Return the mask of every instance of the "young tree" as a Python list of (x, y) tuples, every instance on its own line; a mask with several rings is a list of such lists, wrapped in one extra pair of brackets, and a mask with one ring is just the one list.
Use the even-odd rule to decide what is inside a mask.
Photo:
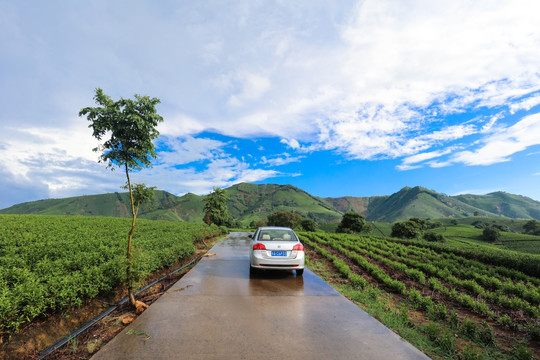
[(371, 231), (371, 226), (365, 220), (365, 216), (361, 214), (357, 213), (353, 211), (349, 211), (344, 214), (342, 220), (338, 226), (335, 232), (342, 233), (359, 233), (363, 231), (367, 232)]
[(224, 190), (220, 188), (214, 187), (213, 192), (208, 195), (204, 197), (203, 201), (205, 202), (203, 210), (204, 212), (204, 222), (209, 225), (213, 223), (219, 226), (230, 226), (233, 221), (232, 217), (229, 212), (226, 202), (228, 198)]
[[(132, 224), (128, 234), (126, 275), (128, 291), (131, 304), (136, 307), (136, 301), (133, 293), (131, 248), (132, 238), (134, 232), (137, 213), (133, 191), (129, 175), (131, 171), (151, 167), (151, 160), (156, 157), (155, 147), (152, 141), (158, 137), (159, 133), (156, 128), (159, 122), (163, 121), (162, 117), (156, 113), (156, 105), (160, 103), (159, 99), (146, 96), (135, 95), (135, 99), (122, 99), (114, 101), (99, 88), (96, 88), (94, 99), (98, 107), (86, 107), (80, 110), (79, 116), (86, 116), (91, 123), (89, 127), (93, 128), (93, 136), (100, 141), (106, 136), (111, 136), (92, 151), (101, 152), (98, 162), (105, 162), (112, 171), (115, 167), (124, 168), (130, 196), (132, 215)], [(147, 196), (142, 194), (143, 199)]]

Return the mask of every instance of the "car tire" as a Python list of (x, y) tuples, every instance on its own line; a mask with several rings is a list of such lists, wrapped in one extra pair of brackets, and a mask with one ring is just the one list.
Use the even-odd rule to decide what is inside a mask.
[(296, 271), (296, 275), (298, 276), (302, 276), (304, 272), (304, 269), (297, 269)]
[(255, 275), (257, 270), (257, 269), (253, 267), (250, 265), (250, 275)]

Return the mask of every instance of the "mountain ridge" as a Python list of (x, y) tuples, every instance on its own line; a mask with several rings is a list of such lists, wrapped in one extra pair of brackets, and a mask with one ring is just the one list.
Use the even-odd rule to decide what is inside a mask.
[[(318, 197), (292, 185), (239, 183), (224, 190), (229, 198), (227, 202), (231, 214), (245, 225), (260, 219), (264, 219), (274, 211), (292, 211), (321, 223), (339, 221), (345, 212), (354, 211), (365, 215), (368, 221), (394, 222), (412, 217), (429, 218), (457, 218), (474, 216), (491, 217), (503, 217), (519, 219), (540, 219), (540, 202), (527, 197), (499, 191), (484, 195), (465, 194), (454, 196), (449, 196), (420, 186), (410, 187), (406, 186), (394, 194), (368, 197), (345, 196), (341, 197)], [(114, 193), (81, 196), (59, 199), (48, 199), (22, 203), (0, 210), (0, 214), (31, 214), (103, 216), (130, 217), (128, 193)], [(140, 218), (178, 221), (201, 222), (203, 214), (203, 196), (189, 193), (179, 197), (165, 191), (156, 190), (153, 198), (154, 206), (144, 205), (140, 211)]]

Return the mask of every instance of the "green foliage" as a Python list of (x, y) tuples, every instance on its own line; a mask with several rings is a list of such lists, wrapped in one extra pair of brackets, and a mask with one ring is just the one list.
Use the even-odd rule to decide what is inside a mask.
[(489, 242), (494, 242), (499, 240), (501, 236), (499, 229), (495, 227), (491, 226), (488, 226), (483, 229), (482, 235), (482, 239)]
[(527, 347), (525, 343), (520, 342), (512, 347), (513, 353), (512, 359), (519, 360), (535, 360), (535, 357), (532, 352), (530, 348)]
[(408, 220), (411, 224), (412, 224), (420, 231), (427, 229), (428, 223), (426, 220), (415, 217), (413, 217)]
[(156, 157), (155, 148), (152, 141), (160, 135), (156, 128), (159, 122), (163, 121), (162, 117), (157, 114), (155, 106), (160, 103), (159, 99), (146, 96), (135, 95), (135, 100), (122, 98), (115, 102), (98, 87), (94, 97), (97, 107), (87, 107), (80, 110), (79, 116), (86, 116), (92, 123), (89, 127), (93, 128), (93, 136), (100, 141), (106, 135), (110, 134), (110, 138), (93, 150), (101, 153), (100, 160), (107, 163), (108, 167), (125, 166), (130, 170), (151, 166), (151, 159)]
[[(131, 189), (133, 197), (135, 212), (135, 216), (137, 216), (140, 209), (141, 205), (146, 204), (150, 204), (150, 208), (153, 207), (153, 202), (154, 192), (156, 188), (155, 186), (151, 187), (147, 187), (145, 184), (139, 183), (131, 184)], [(129, 185), (127, 184), (122, 188), (129, 190)]]
[(299, 214), (293, 212), (287, 211), (278, 211), (273, 213), (268, 216), (267, 224), (270, 226), (275, 226), (288, 227), (293, 229), (299, 226), (303, 219)]
[(226, 202), (228, 198), (224, 190), (220, 188), (214, 187), (212, 192), (208, 195), (204, 197), (204, 222), (208, 224), (212, 223), (221, 226), (233, 226), (233, 221), (232, 217), (229, 212)]
[(523, 225), (523, 228), (526, 234), (535, 235), (540, 235), (540, 221), (536, 220), (531, 220), (529, 221)]
[(485, 321), (483, 321), (480, 325), (478, 329), (478, 339), (482, 344), (487, 345), (494, 345), (495, 343), (495, 333), (492, 327)]
[(310, 219), (303, 219), (300, 223), (300, 225), (304, 231), (312, 232), (316, 232), (317, 230), (317, 224), (314, 220)]
[(369, 232), (371, 229), (370, 225), (365, 221), (365, 216), (361, 214), (351, 211), (344, 214), (342, 219), (340, 223), (337, 228), (336, 232), (341, 233), (352, 233)]
[[(403, 295), (407, 300), (400, 304), (421, 311), (432, 323), (420, 327), (446, 358), (482, 358), (499, 351), (494, 329), (488, 322), (494, 322), (515, 331), (526, 332), (532, 340), (537, 330), (534, 326), (540, 318), (537, 295), (540, 288), (540, 279), (502, 266), (496, 267), (490, 264), (489, 252), (456, 251), (443, 244), (414, 240), (404, 240), (347, 234), (319, 233), (302, 233), (302, 240), (308, 247), (312, 247), (324, 257), (330, 259), (337, 270), (349, 280), (356, 276), (365, 280), (362, 275), (366, 274), (379, 283), (380, 289)], [(473, 343), (465, 355), (456, 354), (455, 333)], [(461, 322), (456, 309), (465, 309), (481, 319), (477, 322), (465, 317)], [(402, 318), (407, 311), (392, 311), (401, 324), (417, 326)], [(359, 271), (349, 267), (350, 261), (359, 267)], [(372, 285), (364, 285), (362, 289), (370, 289)], [(431, 290), (427, 291), (422, 285), (427, 284)], [(523, 327), (523, 315), (528, 323)], [(475, 258), (482, 253), (482, 261)], [(520, 314), (518, 319), (511, 319), (516, 314)], [(478, 353), (477, 348), (484, 349)]]
[(477, 348), (473, 347), (469, 344), (467, 344), (459, 355), (459, 359), (462, 360), (482, 360), (486, 358), (483, 356), (481, 351)]
[[(38, 317), (81, 305), (85, 299), (96, 297), (126, 283), (124, 248), (118, 239), (125, 235), (121, 229), (128, 227), (131, 220), (121, 218), (17, 215), (0, 215), (0, 338), (16, 332), (20, 327)], [(205, 225), (174, 222), (139, 220), (138, 231), (133, 239), (135, 265), (130, 281), (139, 282), (151, 272), (173, 264), (193, 254), (195, 250), (194, 242), (200, 241)], [(212, 225), (205, 235), (212, 237), (221, 234), (220, 230)]]
[(463, 335), (472, 340), (476, 338), (478, 333), (478, 329), (476, 323), (468, 319), (464, 319), (462, 322), (459, 330)]
[(163, 119), (157, 112), (155, 107), (161, 100), (145, 96), (135, 95), (136, 100), (122, 98), (115, 102), (98, 87), (94, 99), (98, 107), (87, 107), (80, 110), (79, 116), (85, 115), (91, 123), (89, 127), (93, 128), (93, 136), (101, 141), (104, 136), (111, 136), (92, 151), (101, 152), (99, 162), (105, 162), (112, 169), (117, 166), (125, 168), (127, 187), (129, 191), (132, 217), (132, 223), (128, 236), (126, 262), (127, 285), (131, 303), (135, 306), (135, 299), (132, 293), (132, 271), (134, 264), (131, 254), (132, 241), (138, 209), (141, 203), (151, 199), (153, 192), (153, 188), (146, 188), (143, 183), (135, 186), (136, 193), (134, 198), (133, 189), (130, 180), (129, 171), (151, 166), (151, 159), (156, 157), (155, 147), (152, 141), (160, 135), (156, 128)]
[(444, 236), (440, 234), (433, 232), (425, 232), (423, 236), (424, 240), (428, 241), (437, 242), (444, 242), (445, 240)]
[(403, 222), (399, 222), (395, 223), (392, 227), (392, 231), (391, 236), (394, 237), (411, 239), (414, 238), (418, 238), (421, 234), (421, 230), (415, 222), (411, 221), (407, 221)]

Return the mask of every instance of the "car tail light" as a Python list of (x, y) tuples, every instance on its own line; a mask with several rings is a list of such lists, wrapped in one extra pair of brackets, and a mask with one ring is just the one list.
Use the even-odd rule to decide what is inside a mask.
[(266, 250), (266, 248), (264, 244), (260, 243), (257, 243), (253, 245), (253, 250)]
[(304, 251), (304, 248), (302, 244), (298, 244), (294, 245), (294, 246), (292, 250), (295, 251), (295, 250), (298, 251)]

